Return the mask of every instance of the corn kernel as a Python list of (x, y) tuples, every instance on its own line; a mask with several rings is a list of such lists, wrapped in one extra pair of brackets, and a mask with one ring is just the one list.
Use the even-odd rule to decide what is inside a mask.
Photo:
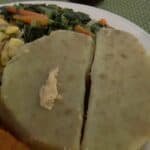
[(5, 45), (3, 51), (2, 49), (1, 58), (1, 63), (4, 67), (10, 59), (17, 54), (19, 49), (18, 48), (22, 46), (24, 43), (21, 39), (13, 38), (11, 38)]
[(0, 25), (7, 25), (9, 23), (6, 21), (2, 18), (0, 18)]
[(8, 36), (8, 35), (2, 32), (0, 32), (0, 42), (1, 42), (9, 37)]
[(14, 34), (20, 33), (18, 32), (20, 31), (19, 28), (16, 26), (8, 26), (5, 31), (5, 33), (9, 35)]

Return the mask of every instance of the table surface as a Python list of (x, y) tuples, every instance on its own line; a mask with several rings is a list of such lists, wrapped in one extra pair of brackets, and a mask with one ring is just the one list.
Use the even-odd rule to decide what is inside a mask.
[[(101, 2), (100, 2), (96, 7), (105, 9), (112, 12), (124, 17), (133, 22), (142, 28), (147, 32), (150, 33), (150, 0), (105, 0)], [(11, 2), (19, 1), (21, 2), (23, 0), (0, 0), (0, 3), (4, 3)], [(68, 1), (66, 0), (61, 0), (64, 1)]]

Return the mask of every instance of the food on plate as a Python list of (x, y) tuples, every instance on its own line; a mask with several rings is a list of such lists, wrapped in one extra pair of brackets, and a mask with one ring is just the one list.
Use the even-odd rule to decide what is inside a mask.
[(56, 5), (36, 4), (19, 4), (15, 5), (9, 6), (4, 6), (0, 8), (0, 46), (2, 42), (5, 46), (1, 47), (1, 50), (0, 55), (2, 55), (0, 58), (1, 66), (3, 66), (1, 70), (1, 72), (9, 60), (13, 57), (19, 52), (15, 50), (13, 50), (17, 53), (11, 57), (9, 57), (5, 47), (9, 47), (10, 39), (13, 38), (17, 38), (22, 44), (22, 42), (26, 43), (31, 42), (46, 35), (48, 35), (53, 31), (61, 29), (70, 30), (84, 34), (93, 38), (95, 38), (95, 35), (101, 28), (106, 27), (104, 28), (109, 27), (108, 23), (107, 23), (106, 19), (103, 18), (98, 21), (93, 21), (87, 14), (80, 12), (75, 12), (74, 10), (67, 8), (63, 8)]
[[(4, 35), (11, 36), (15, 36), (19, 35), (20, 31), (19, 27), (15, 25), (8, 23), (4, 18), (0, 18), (0, 33), (2, 34), (3, 32)], [(1, 40), (0, 41), (4, 39), (2, 39), (0, 37)]]
[(100, 19), (98, 22), (100, 25), (107, 26), (108, 24), (106, 19), (104, 18)]
[[(20, 53), (8, 62), (4, 70), (3, 76), (1, 93), (2, 95), (0, 110), (0, 115), (4, 123), (12, 130), (16, 133), (16, 135), (26, 143), (30, 144), (32, 149), (50, 149), (67, 149), (78, 150), (80, 146), (80, 140), (82, 125), (82, 121), (84, 102), (85, 88), (85, 78), (91, 64), (93, 52), (93, 39), (89, 36), (71, 31), (56, 31), (47, 36), (25, 45), (20, 49)], [(52, 94), (54, 102), (52, 109), (46, 109), (40, 105), (40, 91), (48, 78), (49, 77), (51, 82), (54, 81), (54, 83), (48, 84), (46, 85), (55, 92), (57, 96), (53, 95)], [(59, 94), (62, 98), (57, 98)], [(52, 85), (52, 84), (54, 84), (54, 89)], [(51, 96), (47, 98), (51, 99)], [(9, 121), (8, 118), (12, 118)]]
[(19, 48), (24, 45), (24, 41), (23, 41), (20, 39), (15, 38), (11, 38), (5, 45), (3, 48), (2, 52), (1, 53), (1, 63), (4, 67), (6, 65), (9, 60), (13, 57), (18, 54), (18, 51), (20, 51)]
[(10, 25), (12, 26), (9, 26), (7, 27), (5, 32), (7, 35), (18, 34), (20, 32), (18, 27), (16, 26)]
[(86, 124), (82, 147), (83, 150), (134, 150), (141, 149), (141, 147), (149, 141), (150, 137), (150, 119), (149, 115), (150, 109), (150, 79), (149, 81), (150, 73), (150, 65), (147, 58), (145, 51), (142, 46), (135, 37), (128, 33), (121, 31), (110, 29), (104, 29), (97, 33), (96, 46), (95, 58), (93, 63), (91, 77), (92, 82), (91, 89), (91, 93), (89, 101), (87, 121)]
[(89, 36), (93, 36), (94, 34), (92, 32), (85, 28), (79, 25), (76, 25), (74, 28), (75, 31), (81, 33), (82, 33)]
[(84, 13), (80, 12), (75, 12), (74, 10), (67, 8), (63, 8), (59, 6), (50, 4), (51, 5), (39, 4), (18, 4), (18, 5), (2, 7), (0, 15), (1, 13), (4, 22), (9, 22), (10, 24), (18, 26), (19, 28), (22, 32), (22, 36), (21, 36), (24, 40), (26, 42), (30, 42), (43, 36), (46, 35), (50, 34), (52, 31), (60, 29), (71, 30), (79, 32), (79, 31), (84, 34), (89, 35), (94, 35), (96, 31), (100, 30), (103, 27), (108, 27), (108, 24), (105, 18), (103, 18), (98, 21), (93, 21), (90, 17), (90, 16)]
[(0, 149), (3, 150), (29, 150), (29, 148), (24, 144), (23, 144), (19, 141), (13, 136), (8, 132), (2, 129), (0, 129)]
[[(23, 39), (20, 38), (21, 34), (21, 32), (18, 26), (11, 24), (8, 23), (4, 18), (0, 18), (0, 58), (1, 66), (5, 66), (8, 61), (15, 55), (15, 49), (21, 45), (23, 45), (24, 42)], [(13, 54), (12, 56), (12, 52), (13, 50)], [(7, 54), (9, 53), (11, 52), (11, 54)]]
[(6, 34), (2, 32), (0, 32), (0, 42), (3, 43), (1, 42), (5, 40), (8, 39), (9, 36)]
[(3, 25), (8, 25), (8, 23), (5, 19), (4, 21), (4, 15), (3, 18), (1, 15), (0, 18), (0, 23), (1, 27)]

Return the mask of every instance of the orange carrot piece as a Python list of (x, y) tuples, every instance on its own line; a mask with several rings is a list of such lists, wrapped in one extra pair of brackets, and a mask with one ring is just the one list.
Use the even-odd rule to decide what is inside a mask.
[(13, 18), (17, 20), (21, 21), (28, 24), (32, 24), (34, 22), (38, 24), (39, 25), (44, 25), (42, 26), (47, 25), (48, 25), (48, 20), (49, 22), (48, 17), (38, 16), (34, 16), (32, 15), (28, 16), (14, 15)]
[(97, 22), (101, 25), (106, 25), (107, 27), (108, 24), (106, 19), (104, 18), (101, 19)]
[(46, 15), (35, 12), (28, 10), (21, 9), (17, 9), (13, 6), (7, 6), (6, 9), (8, 12), (15, 14), (26, 16), (32, 15), (35, 16), (46, 16)]
[(13, 6), (7, 6), (6, 9), (7, 11), (14, 14), (27, 15), (36, 15), (39, 14), (31, 11), (30, 11), (22, 9), (17, 9)]
[(89, 36), (93, 36), (93, 33), (83, 27), (79, 25), (76, 25), (74, 29), (76, 32), (82, 33)]
[(15, 7), (11, 6), (7, 6), (6, 9), (9, 13), (17, 14), (15, 13), (17, 13), (17, 9)]

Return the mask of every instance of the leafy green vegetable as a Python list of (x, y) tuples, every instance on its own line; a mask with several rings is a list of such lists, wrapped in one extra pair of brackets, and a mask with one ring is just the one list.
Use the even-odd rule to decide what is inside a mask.
[(86, 14), (81, 12), (77, 12), (76, 14), (80, 21), (84, 24), (89, 23), (87, 22), (91, 21), (91, 17), (90, 19), (89, 15)]
[(90, 27), (91, 31), (94, 33), (98, 32), (101, 28), (106, 27), (107, 26), (100, 25), (100, 24), (96, 22), (97, 23), (92, 24)]
[(85, 24), (89, 22), (91, 20), (89, 16), (83, 13), (79, 12), (75, 12), (71, 9), (65, 9), (62, 11), (64, 11), (62, 15), (63, 15), (70, 21), (70, 25), (73, 24), (71, 25), (81, 24)]
[(48, 8), (43, 6), (39, 6), (38, 8), (37, 6), (37, 10), (38, 10), (42, 13), (47, 15), (49, 18), (54, 18), (52, 17), (56, 16), (57, 12), (57, 10)]
[(90, 26), (92, 27), (90, 27), (92, 32), (95, 33), (100, 30), (101, 26), (97, 23), (95, 23)]
[(24, 32), (23, 37), (25, 42), (29, 42), (34, 41), (34, 40), (39, 38), (43, 36), (43, 35), (47, 35), (48, 33), (48, 28), (39, 27), (35, 27), (30, 25), (24, 25), (24, 30), (23, 28)]
[(1, 9), (1, 13), (0, 14), (4, 15), (5, 19), (9, 22), (11, 19), (12, 21), (12, 15), (8, 12), (7, 11), (5, 8), (6, 7), (1, 7), (3, 8), (0, 8)]
[(62, 8), (54, 4), (50, 4), (45, 7), (49, 8), (54, 9), (59, 11), (63, 9)]

